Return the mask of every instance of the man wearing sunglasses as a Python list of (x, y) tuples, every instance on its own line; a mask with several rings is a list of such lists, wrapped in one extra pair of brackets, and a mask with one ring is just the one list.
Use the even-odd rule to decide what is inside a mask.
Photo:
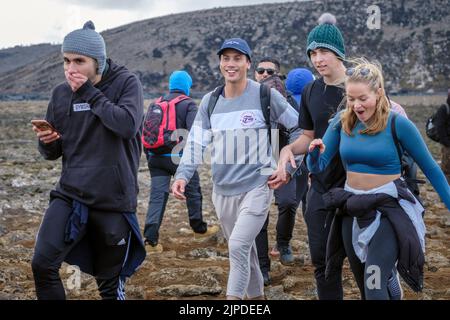
[[(283, 265), (292, 265), (294, 262), (294, 258), (290, 244), (294, 227), (296, 211), (302, 197), (296, 193), (301, 188), (297, 187), (297, 178), (291, 181), (274, 192), (275, 197), (278, 210), (278, 217), (276, 227), (276, 244), (270, 252), (270, 256), (279, 257), (280, 261)], [(268, 57), (264, 57), (259, 61), (255, 70), (255, 80), (277, 90), (286, 98), (287, 94), (282, 78), (279, 74), (280, 68), (280, 64), (278, 60)], [(257, 246), (259, 263), (264, 280), (264, 285), (269, 285), (271, 281), (270, 276), (270, 266), (268, 232), (267, 229), (269, 221), (269, 215), (255, 241)], [(288, 144), (289, 134), (284, 127), (279, 127), (279, 145), (280, 149)], [(298, 112), (298, 105), (290, 99), (286, 99)]]
[(280, 64), (278, 60), (267, 57), (265, 57), (259, 61), (255, 70), (255, 80), (260, 83), (261, 82), (274, 74), (277, 75), (279, 74), (280, 66)]

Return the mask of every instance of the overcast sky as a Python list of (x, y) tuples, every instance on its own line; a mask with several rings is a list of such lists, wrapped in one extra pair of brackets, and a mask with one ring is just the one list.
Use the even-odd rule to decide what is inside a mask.
[(218, 7), (280, 2), (288, 2), (284, 0), (150, 0), (2, 0), (0, 12), (0, 48), (11, 47), (17, 45), (25, 45), (48, 42), (53, 43), (61, 43), (64, 35), (73, 30), (81, 27), (85, 21), (90, 20), (94, 21), (97, 30), (101, 31), (139, 20), (175, 13)]

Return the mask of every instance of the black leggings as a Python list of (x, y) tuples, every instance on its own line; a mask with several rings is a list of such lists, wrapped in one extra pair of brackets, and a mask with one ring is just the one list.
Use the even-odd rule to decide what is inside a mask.
[(388, 300), (390, 299), (387, 287), (388, 281), (396, 262), (398, 258), (398, 245), (396, 235), (391, 224), (387, 218), (381, 217), (380, 225), (375, 233), (368, 246), (368, 250), (366, 262), (362, 263), (356, 255), (352, 243), (352, 230), (353, 218), (348, 216), (343, 217), (342, 230), (343, 241), (350, 265), (361, 294), (361, 299), (374, 300)]
[(65, 292), (59, 274), (59, 270), (68, 253), (76, 246), (83, 237), (87, 235), (93, 262), (93, 271), (102, 299), (124, 299), (123, 285), (125, 280), (119, 277), (127, 251), (131, 229), (126, 219), (119, 213), (102, 212), (90, 209), (87, 226), (82, 229), (77, 239), (69, 244), (64, 241), (66, 224), (72, 210), (72, 204), (70, 200), (63, 197), (53, 197), (48, 207), (39, 230), (32, 262), (32, 269), (35, 282), (37, 299), (65, 299)]

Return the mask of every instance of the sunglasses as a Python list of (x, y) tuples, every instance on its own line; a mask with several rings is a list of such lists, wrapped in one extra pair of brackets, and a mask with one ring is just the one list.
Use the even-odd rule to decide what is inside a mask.
[[(359, 74), (364, 77), (368, 75), (370, 72), (371, 71), (367, 68), (363, 68), (359, 69)], [(355, 73), (356, 69), (354, 68), (348, 68), (345, 73), (346, 73), (347, 76), (351, 76)]]
[(276, 73), (276, 70), (268, 68), (268, 69), (260, 67), (256, 69), (256, 72), (261, 75), (265, 72), (267, 72), (268, 75), (272, 75)]

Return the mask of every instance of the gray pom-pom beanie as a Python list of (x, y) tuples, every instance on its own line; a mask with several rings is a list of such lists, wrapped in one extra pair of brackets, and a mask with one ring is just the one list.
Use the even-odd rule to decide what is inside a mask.
[(103, 37), (99, 33), (95, 31), (95, 24), (91, 21), (87, 21), (84, 25), (82, 29), (78, 29), (71, 32), (65, 36), (62, 45), (61, 51), (64, 53), (75, 53), (90, 57), (96, 60), (98, 64), (97, 74), (102, 74), (105, 68), (106, 62), (106, 50), (105, 43)]

